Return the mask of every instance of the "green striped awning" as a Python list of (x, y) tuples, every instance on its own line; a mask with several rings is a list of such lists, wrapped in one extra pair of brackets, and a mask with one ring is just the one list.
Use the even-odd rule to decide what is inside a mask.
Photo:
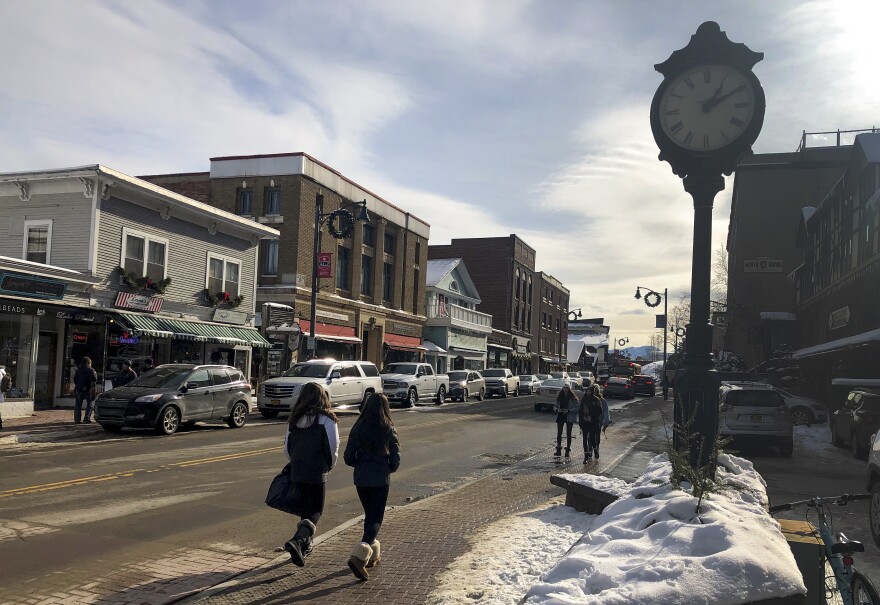
[(247, 327), (231, 326), (223, 324), (190, 321), (130, 313), (118, 312), (117, 314), (124, 325), (143, 334), (160, 338), (169, 338), (201, 342), (207, 342), (231, 345), (240, 345), (265, 348), (272, 346), (256, 329)]

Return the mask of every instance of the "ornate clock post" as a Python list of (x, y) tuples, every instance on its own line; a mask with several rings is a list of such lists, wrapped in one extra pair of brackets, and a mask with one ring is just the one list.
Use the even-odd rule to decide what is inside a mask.
[[(653, 99), (651, 109), (651, 128), (660, 151), (659, 160), (669, 162), (674, 173), (683, 179), (684, 190), (692, 196), (695, 210), (694, 223), (690, 319), (686, 329), (688, 347), (683, 368), (677, 372), (675, 383), (675, 420), (681, 427), (694, 417), (692, 430), (701, 437), (688, 445), (676, 440), (676, 447), (690, 447), (691, 465), (706, 467), (710, 463), (718, 427), (718, 377), (712, 369), (710, 311), (711, 245), (712, 211), (715, 194), (724, 189), (724, 175), (730, 175), (740, 160), (753, 152), (751, 146), (757, 138), (763, 124), (765, 99), (760, 83), (751, 70), (764, 54), (751, 51), (744, 44), (731, 42), (716, 22), (708, 21), (700, 26), (686, 47), (676, 51), (664, 62), (654, 66), (665, 77)], [(707, 469), (714, 477), (714, 464)]]

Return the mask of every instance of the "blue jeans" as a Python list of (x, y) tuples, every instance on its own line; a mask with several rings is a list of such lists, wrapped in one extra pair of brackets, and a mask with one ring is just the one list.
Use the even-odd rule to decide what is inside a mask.
[(90, 423), (92, 411), (92, 399), (89, 391), (76, 391), (76, 395), (74, 413), (74, 419), (76, 423), (81, 423), (82, 405), (84, 399), (86, 402), (85, 421)]

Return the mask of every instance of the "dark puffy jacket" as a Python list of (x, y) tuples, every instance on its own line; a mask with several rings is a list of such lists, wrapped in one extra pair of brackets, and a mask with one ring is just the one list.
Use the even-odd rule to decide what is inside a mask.
[(315, 417), (314, 422), (307, 428), (290, 427), (287, 443), (287, 451), (291, 461), (291, 481), (301, 483), (325, 483), (332, 468), (332, 454), (326, 430)]
[(74, 376), (74, 380), (75, 390), (81, 392), (86, 392), (96, 385), (97, 381), (97, 375), (94, 369), (85, 365), (81, 365), (77, 370)]
[(344, 460), (347, 465), (354, 467), (354, 484), (361, 487), (390, 485), (390, 474), (396, 471), (400, 464), (400, 452), (398, 436), (394, 428), (392, 427), (388, 445), (388, 453), (372, 450), (367, 450), (362, 447), (355, 433), (351, 433), (344, 453)]

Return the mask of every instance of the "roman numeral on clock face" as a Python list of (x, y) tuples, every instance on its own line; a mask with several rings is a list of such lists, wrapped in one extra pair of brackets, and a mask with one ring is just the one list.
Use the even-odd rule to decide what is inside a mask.
[(708, 84), (711, 80), (711, 70), (703, 70), (703, 75), (704, 83)]
[(693, 134), (692, 132), (688, 132), (688, 133), (683, 140), (684, 145), (688, 145), (692, 142), (693, 138)]
[(679, 121), (670, 127), (670, 131), (674, 134), (676, 133), (683, 128), (683, 123)]
[(744, 122), (743, 121), (735, 117), (730, 119), (729, 123), (740, 128), (744, 126)]
[(710, 144), (709, 141), (709, 136), (706, 134), (704, 134), (703, 139), (703, 146), (704, 148), (708, 148)]
[(685, 84), (687, 84), (690, 89), (693, 89), (695, 86), (693, 82), (690, 78), (685, 78), (684, 80)]
[(679, 115), (680, 111), (679, 109), (673, 109), (675, 110), (670, 110), (666, 111), (666, 115)]

